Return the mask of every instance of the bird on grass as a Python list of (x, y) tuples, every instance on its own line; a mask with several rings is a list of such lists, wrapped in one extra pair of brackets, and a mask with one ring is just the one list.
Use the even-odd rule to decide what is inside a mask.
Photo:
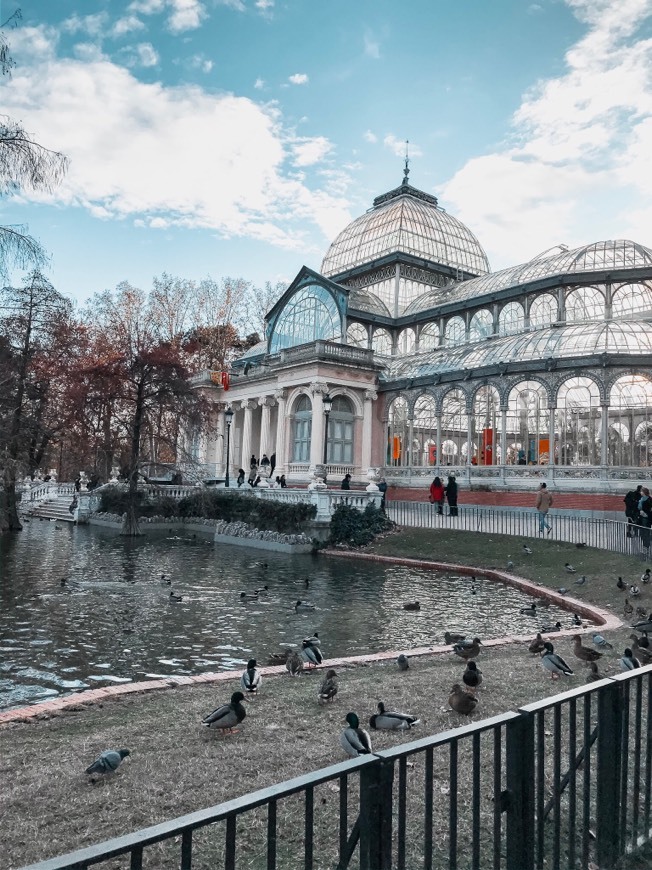
[(403, 672), (409, 670), (409, 664), (408, 657), (404, 654), (400, 654), (397, 659), (397, 663), (399, 670)]
[(540, 629), (542, 633), (554, 633), (562, 630), (562, 626), (561, 622), (557, 622), (553, 625), (544, 626)]
[(525, 607), (521, 608), (519, 612), (524, 615), (536, 617), (537, 613), (536, 607), (536, 603), (532, 603), (529, 607)]
[(372, 750), (370, 737), (367, 731), (360, 727), (359, 718), (356, 713), (351, 712), (346, 715), (347, 726), (340, 735), (340, 745), (349, 756), (354, 758), (363, 755), (370, 754)]
[(478, 703), (478, 698), (465, 691), (459, 683), (455, 683), (452, 687), (448, 700), (450, 707), (456, 712), (465, 715), (469, 715), (473, 713)]
[(315, 605), (307, 601), (297, 600), (294, 607), (296, 613), (304, 613), (311, 612), (315, 610)]
[(213, 727), (218, 729), (225, 733), (237, 733), (237, 726), (246, 718), (246, 711), (242, 703), (244, 700), (244, 694), (239, 691), (232, 694), (231, 699), (229, 704), (225, 704), (217, 708), (202, 720), (202, 724), (207, 727)]
[(304, 664), (302, 659), (296, 650), (291, 652), (286, 661), (286, 667), (291, 677), (299, 676), (299, 675), (303, 669)]
[(335, 670), (329, 669), (326, 673), (325, 679), (323, 680), (318, 692), (318, 701), (320, 706), (329, 701), (333, 701), (338, 691), (338, 687), (336, 678), (337, 674)]
[(506, 570), (510, 571), (514, 569), (514, 564), (512, 560), (510, 555), (508, 555), (506, 565)]
[(575, 544), (576, 548), (581, 549), (586, 548), (587, 546), (586, 542), (580, 542)]
[(172, 591), (170, 593), (169, 600), (172, 602), (180, 602), (183, 600), (183, 596), (177, 594)]
[(457, 655), (466, 660), (476, 658), (479, 654), (482, 643), (480, 639), (477, 637), (470, 641), (460, 642), (453, 647), (453, 652)]
[(530, 644), (528, 648), (529, 652), (533, 654), (541, 654), (544, 650), (544, 643), (541, 632), (538, 632), (534, 640)]
[(640, 646), (637, 636), (633, 634), (629, 636), (632, 641), (631, 649), (634, 655), (641, 663), (643, 665), (649, 664), (652, 660), (652, 651), (649, 650)]
[(387, 711), (383, 702), (379, 702), (377, 706), (378, 713), (371, 716), (369, 722), (370, 727), (375, 730), (408, 730), (420, 723), (420, 718), (411, 715), (399, 712), (393, 712)]
[(106, 774), (115, 772), (122, 762), (124, 758), (131, 754), (128, 749), (122, 749), (118, 750), (109, 750), (103, 751), (97, 759), (87, 768), (85, 772), (90, 775), (97, 774)]
[(598, 648), (611, 650), (613, 648), (612, 644), (607, 641), (603, 636), (598, 633), (593, 633), (592, 638), (593, 642)]
[(474, 692), (479, 687), (483, 680), (482, 673), (478, 668), (474, 661), (469, 661), (462, 677), (463, 683)]
[(620, 660), (621, 668), (624, 671), (634, 670), (641, 667), (640, 662), (634, 656), (631, 648), (626, 648), (623, 655)]
[(589, 673), (587, 677), (587, 682), (593, 682), (598, 680), (603, 679), (603, 675), (599, 671), (598, 666), (596, 662), (589, 662)]
[(636, 622), (631, 626), (637, 631), (645, 634), (648, 632), (652, 631), (652, 613), (646, 618)]
[(403, 605), (403, 609), (407, 611), (419, 611), (420, 609), (420, 605), (419, 601), (414, 601), (416, 602), (407, 603)]
[(323, 657), (319, 646), (313, 646), (309, 641), (305, 640), (302, 643), (302, 651), (304, 658), (308, 664), (314, 667), (322, 663)]
[(639, 638), (638, 642), (640, 647), (647, 649), (651, 648), (650, 647), (650, 642), (646, 632), (643, 632), (643, 637)]
[(581, 575), (575, 582), (576, 585), (581, 586), (586, 584), (587, 583), (587, 579), (586, 575)]
[(562, 595), (562, 596), (567, 594), (569, 591), (569, 589), (565, 587), (559, 587), (557, 591), (558, 593)]
[(634, 611), (634, 607), (630, 603), (628, 598), (626, 598), (623, 610), (625, 616), (630, 616)]
[(645, 607), (641, 606), (637, 606), (635, 610), (635, 614), (639, 619), (643, 619), (647, 617), (647, 611)]
[(586, 662), (597, 661), (602, 657), (602, 654), (596, 650), (583, 646), (581, 642), (581, 636), (578, 634), (574, 636), (574, 644), (573, 651), (575, 656), (579, 659)]
[(623, 580), (622, 576), (618, 576), (617, 582), (616, 585), (619, 590), (623, 591), (626, 589), (626, 585)]
[(532, 555), (533, 552), (531, 548), (525, 544), (524, 544), (522, 548), (522, 551), (524, 555)]
[(651, 570), (650, 568), (646, 568), (642, 575), (641, 574), (640, 581), (641, 583), (646, 584), (650, 582), (651, 576)]
[(465, 641), (466, 635), (460, 633), (450, 632), (446, 631), (444, 635), (444, 640), (447, 645), (451, 645)]
[(307, 643), (314, 647), (321, 647), (321, 641), (317, 631), (315, 631), (312, 636), (303, 639), (302, 643)]
[(546, 642), (544, 645), (544, 652), (541, 658), (541, 664), (543, 668), (549, 671), (553, 680), (558, 679), (560, 675), (573, 676), (574, 673), (562, 657), (555, 653), (552, 643)]
[(262, 678), (260, 672), (257, 667), (257, 660), (252, 658), (248, 661), (246, 670), (243, 673), (241, 677), (241, 687), (243, 692), (252, 696), (256, 694), (262, 683)]
[(577, 572), (575, 568), (569, 563), (565, 563), (564, 567), (567, 573), (575, 573)]
[(634, 597), (640, 595), (640, 589), (638, 585), (634, 584), (632, 584), (629, 591), (631, 596)]

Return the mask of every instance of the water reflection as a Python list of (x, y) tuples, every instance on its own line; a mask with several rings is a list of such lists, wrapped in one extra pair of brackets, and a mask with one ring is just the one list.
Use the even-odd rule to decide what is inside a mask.
[[(568, 613), (553, 607), (543, 610), (539, 621), (518, 613), (529, 600), (516, 590), (479, 579), (473, 591), (470, 580), (402, 566), (387, 566), (308, 556), (292, 556), (218, 545), (197, 536), (155, 535), (136, 540), (124, 539), (105, 529), (67, 526), (57, 531), (54, 523), (33, 521), (18, 535), (0, 537), (0, 707), (16, 706), (92, 686), (156, 677), (238, 668), (253, 654), (262, 662), (282, 646), (299, 644), (303, 636), (319, 630), (326, 657), (427, 645), (442, 640), (445, 630), (462, 631), (485, 638), (534, 631), (542, 622), (569, 625)], [(294, 601), (307, 598), (317, 606), (314, 613), (295, 614)], [(240, 592), (258, 589), (269, 586), (256, 601), (240, 601)], [(421, 611), (407, 613), (401, 605), (419, 599)], [(182, 602), (170, 601), (170, 590), (182, 596)], [(172, 579), (172, 586), (160, 581), (162, 573)]]

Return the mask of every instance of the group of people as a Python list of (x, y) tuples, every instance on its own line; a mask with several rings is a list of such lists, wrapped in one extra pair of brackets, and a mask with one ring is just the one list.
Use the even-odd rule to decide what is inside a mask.
[(628, 492), (624, 497), (625, 513), (627, 520), (627, 537), (633, 537), (639, 534), (644, 547), (649, 547), (652, 524), (652, 499), (649, 488), (639, 484), (634, 490)]
[(457, 503), (458, 497), (458, 488), (455, 475), (449, 475), (445, 486), (438, 475), (435, 477), (429, 488), (429, 502), (437, 506), (437, 513), (442, 516), (444, 501), (446, 500), (449, 507), (450, 516), (455, 517), (458, 515), (458, 507)]

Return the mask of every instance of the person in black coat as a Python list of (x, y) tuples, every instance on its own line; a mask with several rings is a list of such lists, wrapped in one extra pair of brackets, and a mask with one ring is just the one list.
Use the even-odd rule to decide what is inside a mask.
[(455, 517), (458, 515), (458, 509), (457, 505), (458, 491), (456, 480), (454, 475), (449, 475), (445, 491), (446, 498), (449, 506), (450, 516)]

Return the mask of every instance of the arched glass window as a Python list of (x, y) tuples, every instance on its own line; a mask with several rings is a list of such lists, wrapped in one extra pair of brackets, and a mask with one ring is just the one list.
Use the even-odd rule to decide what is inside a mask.
[(445, 325), (444, 342), (446, 346), (453, 347), (465, 342), (465, 324), (463, 319), (457, 315), (449, 319)]
[(333, 464), (353, 464), (354, 416), (352, 403), (347, 397), (339, 395), (333, 398), (332, 410), (329, 414), (328, 421), (327, 450), (327, 462)]
[[(610, 391), (608, 412), (609, 416), (608, 464), (614, 466), (648, 466), (652, 456), (648, 451), (648, 427), (652, 428), (652, 381), (641, 375), (625, 375), (615, 381)], [(634, 438), (629, 437), (634, 433)]]
[(372, 348), (375, 353), (380, 355), (391, 356), (392, 348), (392, 342), (390, 333), (386, 330), (382, 328), (379, 328), (374, 331), (372, 341)]
[(499, 316), (499, 326), (498, 331), (500, 335), (507, 335), (516, 334), (524, 330), (525, 318), (523, 305), (518, 302), (508, 302), (501, 310)]
[(416, 338), (414, 329), (410, 328), (405, 328), (399, 334), (397, 348), (399, 354), (409, 354), (414, 352)]
[(565, 306), (566, 307), (566, 322), (575, 322), (603, 320), (605, 316), (605, 298), (602, 292), (596, 287), (582, 287), (571, 290), (566, 298)]
[(368, 347), (368, 335), (367, 330), (362, 323), (353, 322), (349, 325), (347, 331), (347, 344), (367, 349)]
[(282, 349), (306, 343), (319, 339), (341, 341), (341, 318), (335, 299), (326, 289), (318, 285), (309, 285), (296, 292), (286, 303), (274, 327), (270, 343), (270, 352), (274, 353)]
[(649, 316), (652, 312), (652, 290), (644, 284), (629, 284), (619, 288), (613, 293), (612, 300), (612, 315), (614, 319), (626, 318), (629, 315), (635, 314), (640, 315), (644, 314)]
[(397, 397), (390, 405), (388, 417), (387, 442), (386, 466), (403, 466), (409, 464), (409, 442), (408, 409), (407, 402), (401, 397)]
[(443, 398), (441, 423), (442, 427), (442, 462), (450, 462), (454, 461), (453, 457), (459, 457), (466, 454), (466, 446), (468, 423), (468, 419), (466, 411), (466, 397), (461, 389), (452, 389)]
[(549, 326), (558, 320), (558, 302), (553, 294), (545, 293), (538, 296), (532, 300), (530, 307), (529, 319), (531, 328), (543, 328)]
[(487, 309), (482, 309), (474, 314), (470, 322), (469, 335), (470, 342), (474, 342), (479, 341), (493, 334), (493, 317), (491, 312)]
[(498, 456), (500, 446), (499, 425), (501, 421), (499, 392), (494, 386), (486, 385), (477, 390), (474, 400), (474, 411), (472, 421), (472, 438), (475, 460), (479, 466), (498, 464), (500, 460)]
[(312, 416), (312, 404), (310, 398), (306, 395), (302, 395), (297, 399), (294, 410), (293, 433), (293, 461), (300, 463), (310, 463), (311, 436)]
[(419, 348), (420, 352), (425, 352), (435, 350), (439, 345), (439, 327), (437, 323), (428, 323), (420, 330), (419, 341)]
[(430, 395), (422, 395), (416, 401), (413, 414), (413, 435), (411, 465), (416, 466), (436, 465), (436, 427), (435, 400)]
[(600, 460), (600, 399), (598, 385), (588, 377), (574, 377), (567, 380), (560, 386), (557, 399), (557, 410), (555, 414), (556, 460), (561, 465), (598, 465)]
[(507, 438), (508, 446), (505, 464), (550, 464), (550, 443), (548, 402), (546, 390), (540, 382), (527, 380), (519, 383), (511, 390), (508, 399), (507, 424)]

